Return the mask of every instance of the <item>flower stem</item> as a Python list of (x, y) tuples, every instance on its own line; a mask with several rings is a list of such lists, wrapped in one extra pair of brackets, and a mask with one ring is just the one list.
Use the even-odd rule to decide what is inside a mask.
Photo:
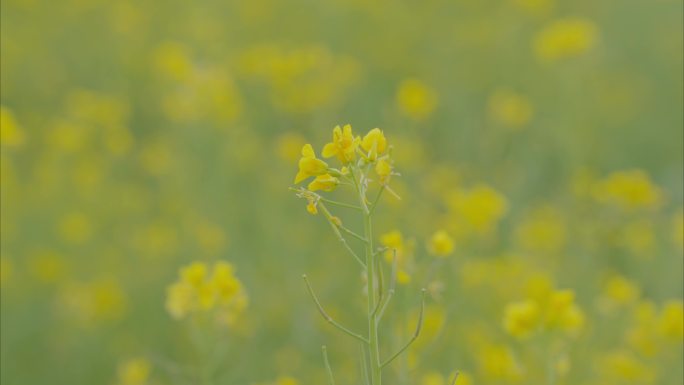
[(368, 242), (365, 242), (366, 264), (367, 283), (369, 344), (368, 343), (371, 381), (371, 385), (381, 385), (382, 381), (382, 370), (379, 351), (378, 324), (376, 320), (376, 312), (377, 300), (375, 287), (376, 275), (375, 269), (377, 265), (375, 261), (376, 256), (373, 251), (371, 211), (368, 206), (364, 184), (354, 178), (359, 196), (360, 204), (363, 209), (364, 237)]

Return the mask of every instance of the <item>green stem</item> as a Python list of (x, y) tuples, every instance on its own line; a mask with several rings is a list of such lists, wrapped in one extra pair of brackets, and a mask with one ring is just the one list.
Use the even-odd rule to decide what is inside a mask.
[(375, 287), (376, 264), (375, 259), (376, 255), (373, 251), (372, 239), (372, 231), (371, 212), (366, 201), (366, 193), (362, 187), (364, 183), (355, 182), (359, 196), (360, 204), (363, 209), (364, 223), (364, 237), (367, 241), (365, 244), (367, 281), (368, 313), (369, 343), (369, 357), (371, 377), (371, 385), (381, 385), (382, 381), (382, 371), (379, 352), (378, 325), (376, 318), (376, 310), (377, 302)]

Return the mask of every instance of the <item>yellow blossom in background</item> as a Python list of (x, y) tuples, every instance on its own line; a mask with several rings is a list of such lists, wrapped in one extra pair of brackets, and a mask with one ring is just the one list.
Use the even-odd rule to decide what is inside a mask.
[(312, 176), (317, 176), (325, 174), (328, 169), (328, 165), (323, 161), (317, 158), (312, 146), (310, 144), (306, 144), (302, 147), (301, 154), (302, 156), (299, 161), (299, 170), (295, 178), (295, 184), (300, 182)]
[(549, 206), (543, 206), (535, 211), (528, 217), (520, 223), (516, 231), (516, 238), (524, 250), (545, 254), (552, 254), (560, 252), (565, 245), (567, 234), (567, 227), (561, 212), (556, 208)]
[(504, 327), (507, 332), (515, 337), (524, 338), (530, 336), (539, 325), (540, 319), (540, 310), (539, 305), (534, 301), (528, 300), (508, 304), (504, 310)]
[(598, 365), (600, 373), (610, 382), (617, 381), (630, 381), (640, 383), (652, 383), (655, 378), (655, 374), (654, 370), (639, 359), (631, 352), (627, 350), (617, 350), (608, 353), (603, 357)]
[(307, 143), (304, 137), (298, 134), (286, 133), (279, 136), (276, 141), (276, 151), (280, 159), (288, 163), (293, 163), (297, 161), (301, 153), (301, 148)]
[(356, 150), (360, 142), (360, 138), (353, 136), (351, 125), (347, 124), (343, 129), (337, 126), (333, 129), (333, 141), (325, 145), (322, 151), (322, 157), (329, 158), (335, 155), (343, 165), (355, 160)]
[(578, 56), (585, 53), (594, 47), (598, 38), (598, 29), (594, 22), (586, 19), (572, 18), (556, 20), (545, 26), (535, 37), (533, 46), (535, 54), (539, 60), (546, 61), (552, 61), (570, 57)]
[(152, 58), (153, 64), (156, 70), (162, 74), (176, 80), (183, 80), (189, 77), (192, 69), (192, 63), (188, 53), (188, 48), (182, 44), (177, 42), (165, 42), (160, 45), (153, 51)]
[(641, 170), (633, 169), (634, 170), (617, 171), (611, 174), (606, 178), (595, 183), (593, 190), (593, 195), (596, 200), (602, 203), (611, 205), (626, 210), (630, 210), (644, 208), (656, 208), (663, 200), (662, 193), (659, 187), (653, 183), (647, 173)]
[(681, 342), (684, 338), (684, 305), (681, 300), (675, 301), (674, 300), (666, 303), (664, 306), (658, 321), (658, 330), (661, 335), (673, 342)]
[(199, 312), (215, 311), (215, 319), (221, 324), (232, 325), (247, 306), (247, 297), (242, 285), (235, 275), (233, 266), (225, 261), (220, 261), (215, 263), (211, 269), (203, 262), (194, 262), (180, 269), (179, 274), (179, 279), (167, 288), (166, 309), (174, 319), (182, 319), (189, 315)]
[(443, 376), (439, 373), (437, 372), (431, 372), (424, 375), (423, 376), (420, 385), (445, 385), (445, 380)]
[(621, 245), (635, 255), (644, 258), (653, 258), (654, 249), (657, 243), (656, 240), (652, 222), (648, 220), (638, 220), (626, 224), (622, 231), (619, 241)]
[(496, 122), (512, 129), (519, 129), (529, 124), (534, 114), (534, 109), (529, 99), (522, 95), (505, 89), (498, 89), (490, 96), (488, 104), (489, 113), (492, 119)]
[(622, 276), (615, 275), (609, 278), (604, 285), (604, 293), (605, 299), (610, 304), (618, 306), (623, 306), (631, 304), (638, 300), (640, 296), (640, 289), (635, 283)]
[(454, 240), (447, 232), (443, 230), (439, 230), (432, 235), (429, 241), (428, 246), (428, 251), (433, 255), (439, 257), (443, 257), (447, 256), (453, 252), (454, 246)]
[(63, 217), (58, 225), (59, 232), (62, 238), (69, 243), (78, 244), (86, 242), (92, 235), (93, 230), (91, 220), (86, 214), (78, 212), (74, 212)]
[(149, 379), (152, 369), (150, 362), (144, 358), (136, 358), (123, 361), (118, 368), (118, 378), (117, 385), (144, 385), (148, 384)]
[(13, 265), (11, 261), (7, 258), (3, 256), (4, 257), (0, 257), (0, 286), (4, 285), (11, 279), (13, 272)]
[(453, 212), (453, 214), (456, 218), (465, 220), (468, 225), (477, 233), (490, 233), (506, 213), (508, 209), (508, 203), (506, 199), (502, 194), (490, 187), (485, 185), (478, 185), (469, 189), (460, 189), (453, 192), (447, 197), (447, 203)]
[(84, 283), (80, 282), (68, 282), (60, 289), (57, 300), (58, 310), (68, 319), (72, 319), (88, 326), (92, 326), (100, 322), (115, 321), (121, 319), (125, 314), (127, 310), (127, 298), (118, 280), (110, 278), (103, 278), (93, 281)]
[(406, 79), (400, 83), (396, 96), (396, 100), (400, 111), (405, 115), (415, 120), (421, 121), (429, 118), (437, 107), (438, 97), (436, 91), (423, 82), (417, 79)]
[(13, 147), (22, 145), (25, 141), (25, 134), (22, 128), (18, 124), (12, 112), (6, 106), (0, 106), (0, 145)]
[(51, 250), (36, 250), (31, 256), (29, 267), (31, 274), (39, 281), (43, 283), (53, 283), (57, 282), (65, 276), (66, 270), (66, 264), (63, 256)]
[(483, 373), (485, 377), (500, 380), (513, 380), (520, 377), (522, 373), (521, 369), (512, 352), (506, 345), (485, 345), (478, 354), (478, 359), (481, 373)]
[(545, 321), (548, 328), (556, 328), (573, 335), (578, 333), (583, 328), (585, 321), (584, 313), (574, 302), (574, 292), (570, 290), (561, 290), (553, 293), (550, 298), (545, 314)]

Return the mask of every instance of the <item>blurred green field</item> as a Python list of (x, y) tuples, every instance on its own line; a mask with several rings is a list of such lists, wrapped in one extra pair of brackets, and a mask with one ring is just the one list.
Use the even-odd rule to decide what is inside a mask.
[[(1, 290), (0, 383), (5, 384), (108, 384), (323, 385), (326, 380), (319, 347), (326, 344), (338, 384), (360, 384), (359, 345), (324, 323), (308, 296), (300, 275), (307, 274), (329, 312), (355, 329), (364, 329), (363, 276), (320, 215), (312, 216), (290, 190), (303, 143), (311, 143), (318, 154), (336, 125), (351, 124), (358, 135), (380, 126), (393, 147), (397, 176), (390, 183), (402, 200), (387, 195), (375, 214), (376, 242), (398, 248), (402, 255), (400, 284), (381, 331), (384, 355), (413, 333), (421, 287), (428, 288), (425, 330), (410, 351), (384, 371), (387, 385), (445, 385), (452, 369), (462, 372), (457, 385), (554, 384), (590, 385), (679, 384), (683, 382), (684, 127), (682, 2), (677, 0), (423, 0), (299, 0), (201, 1), (3, 0), (0, 4), (1, 204)], [(244, 308), (232, 310), (226, 326), (216, 326), (203, 314), (176, 320), (168, 310), (167, 292), (183, 267), (195, 262), (229, 262), (244, 291)], [(555, 289), (574, 294), (575, 319), (566, 329), (526, 333), (511, 327), (510, 318), (532, 301), (543, 303)], [(454, 241), (454, 250), (445, 257), (437, 257), (430, 238), (440, 230)], [(339, 215), (350, 228), (361, 228), (356, 217), (341, 211)], [(334, 199), (349, 200), (343, 191), (335, 191)]]

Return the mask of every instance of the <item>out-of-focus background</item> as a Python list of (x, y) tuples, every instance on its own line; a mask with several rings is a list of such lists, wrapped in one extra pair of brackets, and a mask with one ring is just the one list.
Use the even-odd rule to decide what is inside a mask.
[[(312, 216), (290, 191), (302, 145), (309, 141), (319, 152), (335, 125), (350, 123), (358, 134), (380, 126), (393, 146), (398, 176), (391, 182), (401, 201), (388, 195), (377, 211), (377, 239), (403, 252), (402, 280), (382, 330), (385, 355), (413, 332), (420, 287), (428, 287), (425, 331), (416, 345), (385, 372), (390, 384), (444, 385), (452, 368), (463, 371), (458, 384), (682, 384), (682, 227), (683, 159), (682, 2), (678, 0), (568, 1), (555, 0), (201, 1), (2, 0), (1, 7), (1, 372), (1, 384), (226, 384), (309, 385), (325, 383), (320, 346), (326, 343), (339, 384), (361, 384), (357, 345), (321, 321), (300, 279), (307, 272), (329, 312), (355, 329), (363, 329), (363, 284), (358, 267), (340, 246), (321, 216)], [(190, 319), (174, 319), (165, 308), (167, 287), (177, 279), (179, 269), (196, 260), (211, 264), (222, 259), (232, 264), (249, 303), (225, 329)], [(552, 290), (574, 292), (575, 322), (564, 331), (516, 333), (505, 321), (514, 304)], [(454, 240), (454, 251), (444, 259), (430, 255), (429, 240), (440, 229)], [(214, 341), (212, 355), (197, 345)], [(358, 230), (352, 215), (344, 214), (345, 223)]]

